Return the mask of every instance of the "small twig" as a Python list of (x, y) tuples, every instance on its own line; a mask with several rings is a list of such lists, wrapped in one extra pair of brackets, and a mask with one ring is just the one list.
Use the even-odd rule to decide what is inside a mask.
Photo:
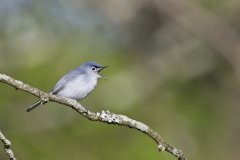
[(108, 111), (103, 111), (95, 113), (88, 110), (83, 106), (75, 100), (50, 94), (42, 91), (29, 85), (22, 82), (14, 79), (4, 74), (0, 74), (0, 82), (2, 82), (19, 89), (31, 94), (41, 99), (43, 99), (47, 101), (51, 101), (66, 105), (70, 107), (85, 117), (92, 121), (97, 121), (106, 123), (111, 124), (115, 124), (127, 127), (136, 129), (142, 132), (147, 135), (155, 141), (158, 145), (158, 151), (166, 151), (177, 157), (180, 160), (186, 160), (186, 159), (182, 151), (172, 146), (165, 142), (164, 141), (158, 133), (145, 124), (141, 122), (132, 119), (124, 115), (116, 114), (112, 113)]
[(13, 152), (11, 148), (11, 142), (5, 137), (1, 131), (0, 132), (0, 138), (4, 145), (4, 148), (6, 153), (10, 160), (16, 160), (16, 159)]

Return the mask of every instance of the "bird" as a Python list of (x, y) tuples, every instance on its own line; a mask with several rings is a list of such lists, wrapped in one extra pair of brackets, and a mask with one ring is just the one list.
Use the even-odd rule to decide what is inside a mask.
[[(98, 82), (98, 79), (102, 78), (106, 78), (100, 74), (101, 71), (108, 66), (102, 66), (97, 63), (93, 61), (89, 61), (76, 68), (76, 69), (72, 70), (65, 75), (59, 80), (51, 91), (50, 94), (61, 96), (77, 100), (78, 102), (86, 97), (95, 89)], [(42, 104), (44, 104), (48, 101), (41, 100), (41, 99), (29, 107), (26, 111), (29, 112)]]

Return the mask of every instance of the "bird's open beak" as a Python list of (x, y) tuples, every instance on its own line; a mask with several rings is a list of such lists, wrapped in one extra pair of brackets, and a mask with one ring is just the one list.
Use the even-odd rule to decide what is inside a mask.
[(98, 70), (98, 74), (102, 77), (100, 78), (106, 79), (106, 77), (100, 74), (101, 71), (106, 68), (110, 66), (104, 66), (102, 67)]
[(104, 66), (100, 68), (102, 69), (101, 70), (105, 69), (106, 68), (110, 66)]

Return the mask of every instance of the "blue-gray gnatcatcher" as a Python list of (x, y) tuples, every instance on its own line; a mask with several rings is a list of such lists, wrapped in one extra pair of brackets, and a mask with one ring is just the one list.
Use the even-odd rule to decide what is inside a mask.
[[(71, 71), (60, 79), (53, 89), (50, 93), (51, 94), (62, 96), (70, 98), (77, 100), (81, 100), (90, 94), (95, 88), (97, 84), (99, 78), (103, 78), (102, 74), (101, 76), (99, 72), (108, 66), (101, 67), (98, 63), (94, 62), (86, 62), (79, 67), (74, 70)], [(47, 102), (43, 100), (39, 100), (27, 109), (27, 113), (28, 112), (32, 110), (42, 104), (46, 103)]]

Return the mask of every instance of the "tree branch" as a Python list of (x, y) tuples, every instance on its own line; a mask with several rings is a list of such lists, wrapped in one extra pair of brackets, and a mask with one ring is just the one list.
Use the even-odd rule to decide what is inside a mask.
[(142, 132), (154, 140), (158, 145), (158, 151), (166, 151), (175, 156), (180, 160), (186, 160), (186, 159), (182, 151), (172, 146), (165, 142), (164, 141), (158, 133), (145, 124), (139, 121), (134, 120), (124, 115), (116, 114), (112, 113), (108, 111), (103, 111), (95, 113), (88, 110), (83, 106), (75, 100), (50, 94), (49, 94), (31, 86), (20, 81), (14, 79), (4, 74), (0, 74), (0, 82), (4, 83), (31, 94), (45, 101), (51, 101), (59, 103), (70, 107), (85, 117), (92, 121), (97, 121), (106, 123), (111, 124), (116, 124), (118, 125), (136, 129)]
[(6, 138), (5, 137), (0, 130), (0, 138), (4, 145), (4, 147), (5, 151), (8, 156), (10, 160), (16, 160), (16, 159), (13, 152), (11, 148), (11, 142)]

